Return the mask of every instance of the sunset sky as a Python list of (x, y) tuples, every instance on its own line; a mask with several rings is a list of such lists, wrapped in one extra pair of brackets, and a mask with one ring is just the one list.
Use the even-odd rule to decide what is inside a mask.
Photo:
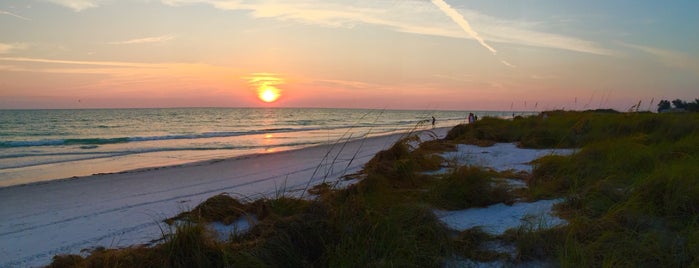
[[(0, 2), (0, 109), (25, 108), (234, 107), (330, 107), (439, 110), (523, 110), (612, 108), (625, 111), (641, 100), (641, 108), (654, 110), (659, 99), (694, 101), (699, 94), (699, 1), (571, 1), (549, 0), (509, 1), (479, 0), (353, 0), (349, 1), (321, 0), (252, 1), (241, 0), (4, 0)], [(262, 89), (267, 102), (257, 97)]]

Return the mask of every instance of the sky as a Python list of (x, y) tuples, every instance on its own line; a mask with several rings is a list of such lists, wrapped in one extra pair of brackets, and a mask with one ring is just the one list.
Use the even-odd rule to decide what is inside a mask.
[(694, 101), (699, 94), (699, 0), (666, 1), (642, 0), (589, 1), (530, 0), (495, 1), (491, 0), (285, 0), (2, 0), (0, 4), (0, 109), (182, 107), (308, 107), (440, 110), (521, 110), (536, 111), (556, 109), (576, 110), (610, 108), (625, 111), (640, 102), (640, 110), (655, 110), (660, 99)]

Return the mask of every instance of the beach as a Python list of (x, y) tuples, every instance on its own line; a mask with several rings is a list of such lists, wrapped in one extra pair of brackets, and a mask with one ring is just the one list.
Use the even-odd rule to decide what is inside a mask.
[(176, 267), (699, 267), (699, 68), (698, 1), (646, 1), (597, 3), (584, 1), (528, 1), (526, 6), (508, 1), (359, 1), (189, 0), (124, 1), (95, 0), (29, 0), (0, 2), (0, 268)]
[[(297, 195), (309, 185), (341, 180), (344, 175), (356, 173), (379, 151), (388, 148), (405, 134), (393, 134), (339, 143), (273, 153), (249, 155), (226, 159), (220, 159), (180, 165), (136, 170), (109, 174), (103, 174), (0, 188), (0, 194), (3, 204), (0, 211), (0, 267), (27, 267), (47, 265), (55, 254), (78, 254), (84, 249), (93, 249), (97, 247), (122, 247), (150, 243), (159, 238), (168, 227), (161, 221), (194, 207), (211, 196), (224, 193), (243, 200), (284, 195)], [(421, 132), (422, 138), (443, 137), (450, 128), (437, 128)]]
[[(82, 177), (100, 173), (112, 173), (130, 170), (177, 165), (208, 160), (283, 151), (336, 143), (351, 140), (407, 132), (413, 129), (427, 129), (431, 127), (426, 121), (433, 115), (437, 118), (437, 126), (452, 126), (463, 122), (466, 112), (452, 111), (411, 111), (359, 109), (265, 108), (163, 108), (159, 109), (93, 109), (71, 110), (0, 110), (0, 170), (0, 187), (75, 177)], [(502, 116), (502, 112), (481, 113)]]

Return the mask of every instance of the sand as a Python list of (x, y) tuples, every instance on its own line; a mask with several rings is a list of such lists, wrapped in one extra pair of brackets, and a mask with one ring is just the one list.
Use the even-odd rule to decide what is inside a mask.
[[(551, 227), (567, 223), (551, 213), (553, 205), (562, 202), (562, 198), (552, 200), (540, 200), (533, 202), (519, 202), (509, 205), (501, 203), (482, 208), (472, 208), (455, 211), (434, 210), (435, 215), (448, 227), (454, 230), (461, 231), (475, 227), (479, 227), (492, 235), (502, 235), (507, 229), (516, 228), (524, 224), (534, 225), (536, 227)], [(454, 162), (459, 166), (468, 165), (475, 165), (490, 168), (497, 171), (532, 172), (531, 162), (538, 158), (548, 155), (569, 155), (575, 153), (577, 149), (530, 149), (518, 148), (515, 143), (498, 143), (488, 147), (459, 144), (456, 151), (443, 153), (440, 155), (449, 161)], [(527, 187), (524, 182), (514, 179), (503, 180), (512, 188)], [(437, 172), (445, 173), (450, 170), (444, 169)]]
[[(325, 180), (332, 181), (338, 180), (346, 174), (358, 172), (378, 151), (388, 148), (402, 136), (397, 134), (332, 145), (326, 145), (296, 150), (209, 161), (183, 165), (92, 176), (0, 188), (0, 267), (26, 267), (47, 265), (55, 254), (78, 254), (81, 250), (99, 247), (122, 247), (148, 243), (162, 236), (161, 228), (169, 228), (161, 221), (192, 208), (212, 196), (223, 193), (242, 199), (254, 199), (262, 197), (274, 197), (282, 194), (296, 195), (308, 185), (317, 184)], [(433, 130), (438, 137), (443, 137), (450, 128), (438, 128)]]
[(531, 229), (544, 228), (549, 228), (567, 223), (564, 220), (559, 218), (551, 213), (553, 205), (562, 202), (562, 199), (554, 199), (552, 200), (541, 200), (533, 202), (520, 202), (510, 205), (500, 203), (482, 208), (473, 208), (455, 211), (449, 211), (435, 210), (435, 215), (448, 227), (454, 230), (461, 231), (480, 226), (481, 230), (495, 236), (504, 234), (506, 230), (524, 225), (530, 225)]
[[(27, 267), (47, 265), (55, 254), (75, 254), (98, 247), (122, 247), (151, 243), (162, 236), (162, 229), (169, 228), (162, 220), (188, 210), (214, 195), (224, 193), (244, 200), (283, 195), (298, 196), (308, 187), (325, 181), (344, 182), (342, 176), (358, 172), (378, 151), (388, 148), (398, 140), (401, 135), (389, 135), (333, 145), (325, 145), (297, 150), (208, 161), (183, 165), (99, 175), (0, 188), (0, 267)], [(456, 231), (477, 227), (495, 235), (524, 224), (533, 224), (551, 227), (566, 222), (551, 214), (552, 206), (561, 199), (532, 202), (518, 202), (513, 205), (497, 204), (484, 208), (474, 208), (456, 211), (435, 210), (435, 215), (449, 227)], [(538, 150), (517, 148), (512, 142), (487, 147), (479, 147), (471, 145), (459, 145), (456, 151), (441, 154), (449, 161), (464, 165), (480, 165), (498, 170), (531, 171), (530, 161), (548, 154), (572, 154), (576, 150)], [(444, 137), (449, 128), (433, 129), (437, 137)], [(527, 187), (522, 182), (511, 180), (512, 187)], [(423, 132), (423, 140), (433, 136)], [(225, 231), (229, 226), (214, 227)], [(449, 171), (445, 169), (434, 173)]]
[(531, 162), (536, 159), (548, 155), (569, 155), (575, 153), (577, 149), (532, 149), (518, 148), (515, 143), (498, 143), (488, 147), (481, 147), (474, 145), (459, 144), (456, 151), (441, 154), (445, 159), (454, 161), (459, 165), (473, 165), (492, 168), (497, 171), (502, 171), (511, 170), (515, 172), (523, 171), (528, 172), (532, 172)]

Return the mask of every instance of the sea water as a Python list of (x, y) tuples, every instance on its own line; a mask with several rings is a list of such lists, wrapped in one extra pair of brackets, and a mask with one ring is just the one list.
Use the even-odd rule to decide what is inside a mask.
[[(400, 133), (431, 128), (431, 116), (437, 118), (437, 126), (450, 127), (464, 122), (469, 112), (463, 111), (409, 111), (342, 109), (248, 108), (168, 108), (164, 109), (97, 109), (75, 110), (0, 110), (0, 187), (21, 184), (102, 173), (109, 173), (271, 152), (335, 143), (372, 136)], [(474, 112), (480, 116), (506, 117), (509, 112)]]

